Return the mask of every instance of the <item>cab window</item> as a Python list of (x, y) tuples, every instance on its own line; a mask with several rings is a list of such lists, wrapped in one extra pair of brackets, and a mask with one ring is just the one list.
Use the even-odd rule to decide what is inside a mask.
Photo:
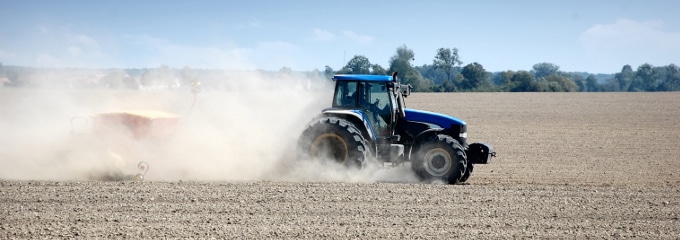
[(333, 107), (352, 108), (356, 108), (357, 104), (357, 82), (348, 82), (344, 81), (342, 82), (338, 82), (336, 86), (334, 99), (333, 103)]

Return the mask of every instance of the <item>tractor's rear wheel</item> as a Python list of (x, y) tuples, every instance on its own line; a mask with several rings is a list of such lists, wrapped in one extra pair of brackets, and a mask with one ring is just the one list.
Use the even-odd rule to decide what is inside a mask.
[(303, 132), (298, 142), (298, 158), (302, 159), (329, 160), (351, 168), (362, 168), (367, 158), (369, 151), (367, 143), (356, 126), (350, 122), (340, 118), (334, 117), (322, 117), (312, 122)]
[(417, 148), (415, 154), (411, 160), (411, 165), (413, 170), (422, 180), (429, 181), (441, 181), (450, 184), (458, 184), (466, 171), (467, 163), (466, 155), (463, 148), (458, 141), (447, 135), (440, 134), (424, 140)]

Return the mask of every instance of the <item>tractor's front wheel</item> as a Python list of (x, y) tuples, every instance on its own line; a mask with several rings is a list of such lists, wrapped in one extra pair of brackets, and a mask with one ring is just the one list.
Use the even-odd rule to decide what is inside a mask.
[(466, 170), (463, 176), (461, 177), (460, 182), (463, 183), (467, 181), (471, 175), (474, 169), (474, 165), (473, 164), (468, 162)]
[(367, 143), (356, 126), (350, 122), (340, 118), (334, 117), (322, 117), (312, 122), (303, 132), (298, 142), (298, 158), (303, 159), (329, 160), (351, 168), (361, 168), (364, 164), (369, 154)]
[(411, 163), (412, 168), (417, 175), (423, 180), (428, 181), (441, 181), (450, 184), (458, 184), (466, 171), (467, 163), (465, 152), (463, 148), (458, 141), (447, 135), (440, 134), (424, 140), (417, 148), (414, 156), (412, 156)]

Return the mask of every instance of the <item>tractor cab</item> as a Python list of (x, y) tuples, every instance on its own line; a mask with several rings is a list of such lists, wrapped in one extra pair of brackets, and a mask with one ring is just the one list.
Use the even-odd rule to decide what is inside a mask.
[(393, 130), (392, 125), (395, 121), (395, 117), (397, 108), (396, 100), (392, 94), (389, 94), (388, 85), (386, 82), (371, 82), (349, 81), (342, 81), (337, 83), (334, 100), (332, 107), (340, 109), (355, 109), (361, 111), (365, 114), (374, 130), (375, 135), (379, 139), (390, 138)]
[(395, 125), (400, 117), (404, 117), (404, 104), (403, 97), (409, 96), (411, 87), (410, 85), (402, 85), (395, 81), (396, 76), (360, 75), (337, 75), (333, 78), (336, 82), (336, 86), (333, 100), (332, 109), (353, 110), (359, 111), (364, 114), (370, 123), (370, 126), (376, 136), (376, 140), (385, 139), (391, 139), (395, 134)]

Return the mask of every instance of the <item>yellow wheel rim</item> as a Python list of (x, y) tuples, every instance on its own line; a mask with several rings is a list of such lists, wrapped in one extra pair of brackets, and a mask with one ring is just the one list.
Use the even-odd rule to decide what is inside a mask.
[(335, 158), (336, 161), (342, 164), (345, 164), (348, 158), (349, 154), (349, 149), (346, 142), (342, 137), (337, 134), (333, 133), (327, 133), (320, 135), (312, 142), (311, 147), (310, 153), (312, 157), (316, 158), (321, 157), (330, 157)]

